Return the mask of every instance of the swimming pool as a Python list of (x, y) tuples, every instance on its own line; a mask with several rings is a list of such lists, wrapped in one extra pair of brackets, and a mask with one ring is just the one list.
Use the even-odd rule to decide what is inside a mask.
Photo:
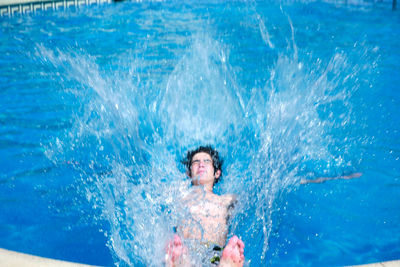
[[(205, 143), (216, 146), (225, 160), (223, 180), (217, 187), (218, 193), (234, 192), (240, 200), (230, 230), (244, 239), (248, 265), (296, 266), (347, 265), (398, 259), (400, 255), (400, 141), (400, 92), (399, 12), (391, 12), (391, 2), (350, 2), (276, 1), (210, 1), (181, 3), (177, 2), (126, 2), (89, 8), (73, 9), (0, 19), (0, 119), (1, 125), (0, 170), (0, 247), (47, 257), (98, 265), (159, 265), (162, 259), (162, 249), (179, 217), (175, 212), (174, 199), (188, 186), (180, 160), (186, 150)], [(331, 181), (321, 184), (299, 185), (300, 179), (347, 174), (362, 171), (361, 179)]]

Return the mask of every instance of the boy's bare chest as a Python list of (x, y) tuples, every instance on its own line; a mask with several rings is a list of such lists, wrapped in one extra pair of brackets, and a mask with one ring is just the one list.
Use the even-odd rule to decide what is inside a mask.
[(188, 206), (190, 214), (195, 218), (200, 218), (217, 219), (221, 220), (227, 217), (227, 206), (222, 203), (220, 201), (205, 199), (198, 201), (191, 201)]
[(187, 213), (184, 220), (182, 222), (182, 228), (183, 236), (186, 238), (201, 240), (214, 243), (223, 246), (226, 241), (226, 237), (228, 229), (227, 224), (229, 214), (230, 202), (228, 198), (214, 195), (198, 194), (193, 194), (191, 197), (186, 199), (185, 204)]

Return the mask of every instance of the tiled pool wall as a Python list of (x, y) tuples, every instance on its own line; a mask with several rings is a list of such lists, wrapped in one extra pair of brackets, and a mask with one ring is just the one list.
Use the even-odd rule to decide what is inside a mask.
[(0, 17), (8, 16), (10, 17), (18, 15), (34, 13), (47, 10), (58, 10), (67, 9), (71, 7), (89, 6), (94, 5), (108, 4), (114, 2), (111, 0), (65, 0), (45, 1), (25, 2), (21, 2), (15, 1), (11, 3), (7, 3), (5, 0), (0, 0)]

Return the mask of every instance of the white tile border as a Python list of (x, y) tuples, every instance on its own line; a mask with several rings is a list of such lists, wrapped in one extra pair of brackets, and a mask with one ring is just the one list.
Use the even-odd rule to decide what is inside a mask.
[(66, 9), (72, 6), (80, 6), (84, 5), (88, 6), (93, 5), (98, 5), (108, 3), (112, 3), (112, 0), (50, 0), (46, 1), (40, 0), (0, 0), (0, 17), (8, 16), (11, 17), (15, 15), (34, 13), (38, 11), (47, 10), (51, 10)]

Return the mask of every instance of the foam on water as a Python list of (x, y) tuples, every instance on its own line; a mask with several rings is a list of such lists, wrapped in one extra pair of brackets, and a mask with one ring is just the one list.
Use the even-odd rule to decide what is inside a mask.
[[(340, 170), (353, 170), (357, 164), (349, 157), (353, 144), (334, 136), (338, 128), (346, 129), (352, 119), (352, 95), (357, 89), (357, 85), (349, 86), (357, 77), (357, 71), (344, 52), (337, 52), (327, 61), (315, 59), (305, 51), (298, 51), (293, 38), (289, 43), (294, 46), (286, 52), (277, 53), (276, 61), (268, 67), (267, 83), (261, 88), (248, 88), (239, 86), (234, 69), (230, 64), (229, 49), (206, 32), (193, 34), (190, 46), (180, 57), (171, 73), (167, 73), (158, 84), (142, 81), (139, 68), (142, 63), (140, 55), (134, 54), (127, 60), (121, 60), (117, 69), (105, 69), (84, 51), (77, 52), (53, 50), (40, 45), (36, 49), (38, 57), (55, 73), (64, 72), (63, 81), (72, 86), (64, 89), (65, 97), (76, 98), (77, 105), (72, 118), (73, 127), (50, 142), (46, 149), (47, 156), (56, 164), (70, 160), (81, 175), (81, 191), (100, 213), (97, 219), (108, 223), (105, 233), (116, 264), (158, 266), (162, 264), (165, 242), (171, 237), (172, 227), (178, 224), (187, 211), (175, 201), (188, 192), (190, 185), (179, 162), (185, 151), (201, 144), (213, 144), (225, 158), (223, 183), (216, 190), (221, 193), (230, 192), (238, 195), (239, 201), (231, 227), (231, 232), (240, 235), (245, 241), (248, 260), (263, 262), (269, 247), (268, 240), (279, 219), (275, 214), (284, 207), (284, 193), (297, 188), (300, 179), (315, 177), (316, 173), (330, 175)], [(267, 46), (275, 48), (264, 22), (260, 21), (260, 34)]]

